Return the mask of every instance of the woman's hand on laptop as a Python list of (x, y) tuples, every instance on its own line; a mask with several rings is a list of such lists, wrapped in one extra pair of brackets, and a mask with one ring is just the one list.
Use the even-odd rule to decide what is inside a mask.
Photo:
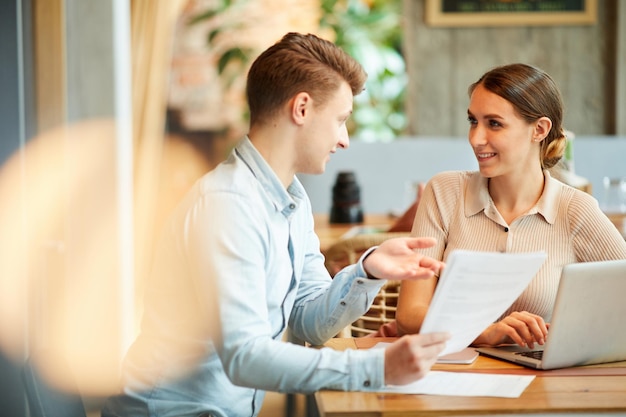
[(549, 325), (545, 323), (542, 317), (525, 311), (512, 313), (503, 319), (491, 325), (478, 336), (473, 343), (474, 346), (492, 346), (515, 343), (520, 346), (526, 346), (532, 349), (536, 343), (540, 345), (544, 345), (548, 332)]

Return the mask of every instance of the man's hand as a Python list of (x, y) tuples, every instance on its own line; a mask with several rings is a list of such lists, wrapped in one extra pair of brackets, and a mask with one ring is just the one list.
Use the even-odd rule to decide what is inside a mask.
[(401, 238), (392, 238), (385, 241), (375, 250), (367, 256), (363, 262), (363, 266), (368, 276), (384, 279), (395, 280), (418, 279), (424, 279), (439, 276), (445, 265), (444, 263), (423, 255), (416, 251), (416, 249), (428, 248), (435, 244), (434, 238), (421, 238), (403, 237)]
[(436, 361), (438, 356), (443, 350), (446, 342), (451, 336), (447, 333), (429, 333), (423, 334), (407, 335), (394, 342), (386, 348), (385, 355), (385, 384), (390, 385), (402, 385), (407, 384), (422, 378), (426, 375)]
[(545, 323), (542, 317), (525, 311), (512, 313), (503, 319), (489, 326), (472, 344), (476, 346), (495, 346), (501, 344), (507, 344), (514, 343), (524, 347), (534, 348), (535, 343), (543, 345), (547, 337), (549, 325)]

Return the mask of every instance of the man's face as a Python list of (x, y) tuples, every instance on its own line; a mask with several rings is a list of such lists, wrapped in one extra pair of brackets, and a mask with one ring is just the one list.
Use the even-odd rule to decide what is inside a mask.
[(349, 138), (346, 123), (352, 113), (353, 103), (352, 91), (347, 83), (343, 82), (337, 91), (324, 105), (311, 107), (305, 124), (301, 145), (302, 152), (299, 153), (297, 172), (309, 174), (320, 174), (324, 172), (331, 154), (336, 152), (337, 148), (349, 148)]

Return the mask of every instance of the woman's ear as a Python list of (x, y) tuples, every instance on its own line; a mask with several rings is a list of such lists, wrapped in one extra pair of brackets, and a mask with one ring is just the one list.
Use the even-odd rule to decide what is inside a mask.
[(291, 105), (291, 116), (294, 122), (299, 125), (303, 124), (310, 110), (312, 103), (312, 98), (308, 93), (304, 92), (300, 92), (294, 96), (294, 98), (290, 101)]
[(533, 137), (533, 141), (539, 142), (543, 140), (547, 136), (550, 131), (552, 126), (552, 122), (549, 118), (544, 116), (538, 119), (535, 123), (535, 127)]

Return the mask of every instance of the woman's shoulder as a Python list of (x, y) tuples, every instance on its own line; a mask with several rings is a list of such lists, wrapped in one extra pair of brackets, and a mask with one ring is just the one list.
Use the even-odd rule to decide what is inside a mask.
[(591, 194), (585, 191), (583, 191), (570, 185), (566, 184), (559, 180), (553, 177), (551, 180), (555, 187), (559, 187), (560, 191), (558, 194), (560, 199), (568, 201), (568, 206), (573, 205), (575, 206), (580, 205), (590, 207), (597, 207), (598, 203), (597, 199)]
[(464, 183), (471, 181), (476, 178), (480, 176), (480, 173), (476, 171), (444, 171), (438, 173), (433, 176), (429, 182), (435, 187), (438, 186), (445, 186), (447, 187), (456, 184), (459, 186)]
[(561, 215), (572, 225), (580, 225), (599, 224), (596, 222), (606, 223), (608, 220), (600, 207), (598, 200), (591, 194), (571, 186), (555, 179), (552, 179), (554, 186), (558, 187), (558, 192), (551, 193), (556, 200), (549, 204), (558, 208), (554, 214), (555, 218)]

